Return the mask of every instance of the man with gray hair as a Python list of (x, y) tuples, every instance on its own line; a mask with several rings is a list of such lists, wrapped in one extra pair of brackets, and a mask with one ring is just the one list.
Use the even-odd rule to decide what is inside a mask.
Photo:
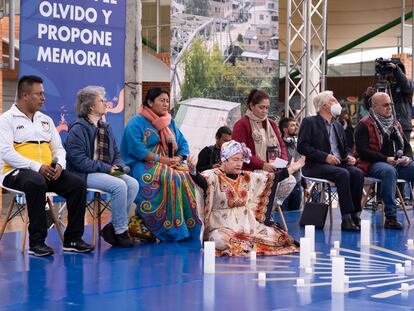
[(318, 94), (314, 99), (314, 104), (315, 108), (318, 113), (317, 115), (304, 118), (299, 131), (298, 140), (298, 152), (306, 157), (306, 163), (302, 170), (303, 174), (308, 177), (323, 178), (335, 183), (337, 188), (342, 219), (341, 229), (347, 231), (360, 231), (360, 222), (361, 202), (364, 179), (363, 172), (354, 166), (356, 162), (355, 158), (351, 156), (351, 151), (347, 146), (345, 133), (342, 125), (334, 119), (341, 114), (341, 107), (331, 91), (325, 91)]
[(389, 95), (382, 92), (378, 92), (373, 95), (371, 99), (371, 107), (368, 116), (361, 119), (356, 129), (355, 136), (356, 148), (358, 161), (357, 166), (362, 169), (367, 176), (370, 176), (381, 180), (381, 192), (385, 207), (385, 215), (386, 219), (384, 227), (390, 229), (402, 229), (403, 225), (396, 220), (397, 210), (395, 199), (396, 195), (397, 178), (401, 178), (410, 182), (414, 181), (414, 165), (412, 162), (412, 149), (404, 134), (402, 126), (397, 120), (392, 113), (392, 103)]

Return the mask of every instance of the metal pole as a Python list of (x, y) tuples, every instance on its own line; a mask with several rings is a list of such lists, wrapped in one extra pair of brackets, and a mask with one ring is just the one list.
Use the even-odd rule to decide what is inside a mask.
[(15, 13), (15, 4), (14, 0), (10, 0), (9, 5), (9, 69), (14, 71), (15, 67), (15, 60), (14, 37), (15, 23), (14, 19)]
[(291, 56), (290, 58), (291, 47), (290, 45), (291, 37), (290, 26), (292, 22), (291, 15), (291, 1), (288, 0), (287, 3), (287, 37), (286, 35), (287, 41), (287, 55), (286, 66), (285, 75), (288, 79), (285, 79), (285, 116), (289, 118), (290, 112), (289, 106), (290, 88), (290, 82), (289, 80)]
[(328, 19), (327, 10), (327, 0), (325, 0), (323, 4), (323, 30), (323, 34), (324, 48), (323, 46), (324, 51), (322, 61), (322, 75), (320, 91), (325, 91), (326, 87), (326, 77), (328, 69), (327, 58), (327, 17)]
[(303, 104), (305, 105), (305, 117), (309, 116), (309, 106), (307, 102), (310, 97), (311, 93), (310, 86), (310, 79), (313, 77), (310, 75), (311, 69), (311, 28), (312, 21), (311, 8), (312, 0), (308, 0), (304, 3), (305, 7), (305, 35), (306, 41), (305, 50), (304, 50), (306, 54), (305, 59), (305, 64), (303, 72), (304, 77), (305, 89), (305, 100)]
[(160, 53), (160, 0), (157, 0), (156, 3), (156, 50), (157, 54)]
[(401, 54), (404, 54), (404, 43), (405, 45), (404, 34), (405, 14), (405, 0), (402, 0), (401, 11)]
[[(412, 79), (414, 82), (414, 56), (413, 58), (414, 52), (414, 18), (412, 18), (412, 49), (411, 53), (412, 67)], [(412, 12), (414, 12), (414, 1), (412, 1)]]
[[(136, 14), (137, 18), (136, 23), (136, 43), (137, 47), (136, 72), (137, 92), (136, 105), (137, 112), (140, 107), (141, 107), (142, 103), (142, 59), (143, 55), (142, 48), (142, 1), (138, 0), (136, 5), (137, 9), (137, 13)], [(157, 43), (157, 50), (159, 46)], [(158, 20), (157, 23), (158, 26)]]

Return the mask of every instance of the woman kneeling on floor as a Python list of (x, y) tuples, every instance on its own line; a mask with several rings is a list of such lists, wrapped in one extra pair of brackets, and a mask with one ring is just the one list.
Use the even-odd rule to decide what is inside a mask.
[(293, 239), (283, 230), (276, 225), (266, 227), (263, 223), (267, 207), (269, 193), (274, 182), (278, 184), (276, 195), (276, 200), (283, 202), (295, 185), (295, 178), (291, 175), (302, 167), (305, 161), (304, 156), (296, 162), (292, 161), (290, 168), (284, 168), (278, 176), (278, 180), (273, 180), (274, 175), (266, 172), (260, 173), (245, 171), (241, 171), (244, 162), (248, 163), (251, 155), (250, 148), (233, 140), (223, 144), (221, 151), (222, 167), (205, 171), (201, 174), (196, 172), (194, 158), (190, 157), (188, 163), (193, 180), (205, 192), (204, 226), (204, 240), (216, 241), (216, 254), (220, 256), (248, 256), (251, 250), (256, 250), (258, 255), (281, 255), (299, 251), (299, 248)]

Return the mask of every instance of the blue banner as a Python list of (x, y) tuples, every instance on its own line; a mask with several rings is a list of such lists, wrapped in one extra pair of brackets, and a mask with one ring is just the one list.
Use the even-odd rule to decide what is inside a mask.
[(47, 1), (35, 0), (21, 0), (19, 71), (19, 78), (24, 75), (39, 75), (44, 81), (46, 99), (43, 111), (48, 115), (52, 117), (63, 139), (66, 137), (68, 126), (76, 117), (74, 106), (77, 91), (85, 86), (92, 85), (102, 86), (106, 89), (107, 111), (106, 120), (110, 123), (119, 142), (123, 129), (124, 99), (123, 91), (124, 81), (125, 12), (126, 8), (125, 0), (51, 0)]

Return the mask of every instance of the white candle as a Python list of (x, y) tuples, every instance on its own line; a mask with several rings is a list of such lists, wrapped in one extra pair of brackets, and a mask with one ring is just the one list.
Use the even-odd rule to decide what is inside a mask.
[(337, 250), (333, 249), (331, 249), (330, 252), (331, 257), (333, 257), (337, 256)]
[(402, 268), (402, 264), (398, 263), (399, 264), (395, 264), (395, 271), (397, 272)]
[(211, 274), (215, 273), (215, 242), (213, 241), (205, 241), (204, 244), (204, 273), (208, 273)]
[(339, 249), (340, 247), (340, 241), (334, 241), (334, 249)]
[(305, 271), (307, 274), (311, 274), (313, 270), (312, 268), (308, 267), (306, 269), (305, 267)]
[(361, 244), (362, 246), (366, 246), (370, 245), (370, 226), (371, 228), (370, 220), (361, 220), (361, 235), (360, 233), (361, 240)]
[(300, 268), (306, 268), (311, 266), (310, 247), (310, 239), (308, 238), (300, 238)]
[(250, 260), (252, 261), (256, 261), (257, 257), (256, 256), (256, 251), (252, 250), (250, 253)]
[(411, 268), (412, 265), (411, 260), (406, 260), (405, 263), (405, 267)]
[(316, 259), (316, 252), (311, 252), (311, 256), (310, 254), (311, 258), (312, 259)]
[(404, 274), (405, 272), (405, 268), (404, 267), (400, 267), (397, 272), (399, 274)]
[(261, 281), (265, 281), (266, 279), (266, 273), (264, 272), (259, 272), (258, 275), (258, 280)]
[(344, 282), (345, 284), (349, 284), (349, 276), (345, 275), (344, 276)]
[(299, 278), (295, 281), (297, 281), (296, 283), (297, 287), (303, 287), (305, 283), (305, 280), (301, 278)]
[(331, 288), (332, 292), (343, 292), (344, 290), (344, 286), (345, 266), (345, 261), (344, 257), (332, 257), (332, 286)]
[(314, 252), (315, 250), (315, 226), (313, 225), (306, 225), (305, 228), (305, 237), (310, 239), (310, 252)]
[(409, 249), (410, 249), (414, 248), (414, 240), (412, 239), (408, 239), (407, 241), (407, 245)]
[(409, 284), (407, 283), (402, 283), (401, 286), (401, 290), (404, 291), (408, 291), (409, 289)]

